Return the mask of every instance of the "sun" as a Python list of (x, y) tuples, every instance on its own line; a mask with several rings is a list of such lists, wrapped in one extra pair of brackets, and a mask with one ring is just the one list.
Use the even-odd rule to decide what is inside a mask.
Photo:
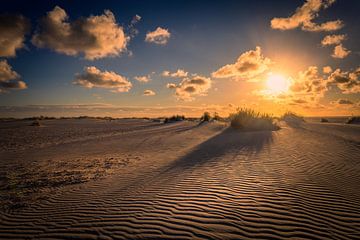
[(267, 90), (271, 93), (274, 94), (278, 94), (287, 92), (289, 88), (290, 83), (288, 79), (282, 75), (278, 74), (269, 74), (269, 75), (266, 81)]

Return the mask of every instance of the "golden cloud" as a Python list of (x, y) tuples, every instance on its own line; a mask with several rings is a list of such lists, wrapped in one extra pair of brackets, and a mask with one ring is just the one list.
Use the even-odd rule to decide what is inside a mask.
[(234, 77), (246, 80), (252, 80), (269, 69), (269, 67), (272, 63), (270, 59), (265, 57), (261, 53), (261, 49), (258, 45), (255, 50), (250, 50), (240, 55), (235, 63), (226, 65), (222, 67), (216, 71), (212, 73), (212, 77), (217, 78), (225, 78)]
[(340, 44), (336, 46), (335, 47), (333, 53), (331, 56), (334, 58), (338, 58), (341, 59), (347, 57), (351, 52), (351, 51), (347, 49), (341, 44)]
[(157, 27), (157, 29), (151, 32), (148, 32), (146, 35), (145, 41), (148, 42), (157, 44), (162, 45), (168, 44), (167, 43), (170, 38), (171, 34), (168, 30), (169, 29), (160, 28), (162, 27)]
[(127, 79), (127, 78), (120, 75), (114, 72), (110, 71), (101, 71), (94, 66), (84, 67), (84, 73), (76, 75), (75, 79), (73, 83), (87, 88), (91, 88), (95, 87), (102, 88), (112, 89), (112, 92), (127, 92), (131, 89), (132, 85)]
[(91, 16), (87, 18), (80, 18), (72, 22), (69, 22), (67, 13), (61, 8), (56, 6), (52, 11), (48, 12), (46, 16), (41, 19), (37, 30), (32, 39), (32, 43), (39, 48), (49, 48), (54, 50), (54, 51), (68, 55), (76, 55), (83, 53), (86, 59), (91, 60), (112, 56), (116, 56), (125, 51), (128, 39), (125, 35), (122, 27), (117, 24), (113, 13), (109, 10), (105, 10), (103, 15), (95, 16)]
[(177, 71), (172, 73), (169, 71), (163, 71), (161, 75), (165, 77), (180, 78), (186, 77), (188, 76), (188, 72), (186, 72), (186, 71), (182, 69), (178, 69)]
[(16, 56), (16, 50), (20, 49), (24, 47), (25, 36), (30, 30), (30, 21), (21, 15), (16, 15), (2, 14), (0, 17), (0, 57), (12, 57)]
[(301, 26), (302, 30), (307, 31), (311, 31), (315, 32), (322, 31), (334, 31), (339, 29), (343, 27), (344, 23), (340, 20), (329, 21), (321, 24), (317, 24), (311, 21), (318, 17), (318, 12), (322, 9), (326, 9), (336, 1), (334, 0), (307, 0), (302, 6), (297, 8), (294, 14), (289, 17), (283, 18), (273, 18), (271, 21), (271, 28), (276, 29), (283, 30), (287, 30), (294, 29)]
[(9, 90), (14, 89), (18, 89), (18, 90), (22, 89), (26, 89), (27, 87), (26, 83), (22, 81), (20, 76), (17, 72), (13, 71), (11, 66), (10, 66), (6, 60), (0, 60), (0, 92), (6, 92)]
[(157, 94), (152, 90), (148, 89), (146, 90), (144, 90), (143, 95), (146, 96), (153, 96)]
[(331, 45), (335, 45), (339, 44), (344, 40), (346, 39), (346, 35), (344, 34), (340, 34), (342, 35), (329, 35), (325, 36), (321, 42), (322, 45), (324, 46)]
[(167, 84), (167, 88), (171, 89), (175, 89), (175, 93), (176, 97), (180, 100), (187, 101), (191, 101), (195, 99), (195, 97), (200, 96), (206, 96), (208, 91), (211, 87), (212, 83), (211, 79), (198, 75), (194, 75), (191, 77), (187, 77), (182, 80), (180, 84), (176, 85), (177, 84), (169, 83)]

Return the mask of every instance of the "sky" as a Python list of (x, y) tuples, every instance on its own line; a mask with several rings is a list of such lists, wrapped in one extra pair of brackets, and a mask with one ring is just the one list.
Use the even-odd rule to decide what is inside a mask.
[(360, 1), (355, 0), (231, 1), (135, 1), (44, 1), (13, 1), (2, 1), (0, 16), (0, 117), (26, 117), (39, 115), (54, 116), (77, 116), (82, 115), (124, 117), (153, 117), (180, 114), (188, 116), (199, 116), (203, 111), (217, 112), (225, 116), (241, 107), (248, 107), (260, 111), (278, 115), (290, 110), (306, 116), (339, 116), (360, 114), (360, 31)]

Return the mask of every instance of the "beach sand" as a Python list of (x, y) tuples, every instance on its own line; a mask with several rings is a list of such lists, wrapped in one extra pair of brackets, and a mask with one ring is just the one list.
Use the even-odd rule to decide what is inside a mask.
[(17, 121), (1, 123), (0, 128), (0, 239), (290, 239), (360, 239), (360, 126), (335, 123), (316, 123), (306, 122), (294, 125), (282, 123), (279, 131), (242, 132), (229, 128), (225, 123), (201, 123), (186, 121), (166, 124), (140, 119), (128, 119), (111, 121), (90, 119), (41, 120), (41, 126), (29, 126), (32, 121)]

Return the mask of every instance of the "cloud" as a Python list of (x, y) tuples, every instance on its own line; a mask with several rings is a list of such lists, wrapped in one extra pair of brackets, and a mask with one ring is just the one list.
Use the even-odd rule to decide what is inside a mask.
[(30, 30), (30, 24), (29, 20), (21, 15), (2, 14), (0, 17), (0, 57), (12, 57), (16, 56), (16, 50), (20, 49), (24, 47), (25, 36)]
[(178, 86), (176, 84), (172, 83), (167, 83), (166, 87), (170, 89), (174, 89)]
[(172, 73), (169, 71), (163, 71), (161, 75), (165, 77), (180, 78), (186, 77), (188, 76), (188, 72), (186, 72), (186, 71), (182, 69), (178, 69), (177, 71)]
[(352, 105), (355, 104), (351, 101), (346, 99), (339, 99), (335, 102), (338, 104), (343, 105)]
[(8, 90), (17, 89), (17, 90), (26, 89), (27, 87), (26, 83), (22, 81), (20, 76), (17, 72), (13, 71), (11, 66), (8, 64), (7, 60), (0, 60), (0, 92), (7, 92)]
[(340, 45), (335, 46), (333, 53), (331, 56), (334, 58), (338, 58), (340, 59), (344, 58), (349, 55), (351, 51), (346, 49), (342, 44), (338, 44)]
[(217, 78), (225, 78), (234, 77), (246, 80), (254, 80), (251, 78), (254, 78), (268, 70), (270, 64), (272, 63), (270, 59), (265, 57), (261, 53), (261, 49), (258, 45), (255, 50), (251, 50), (241, 54), (237, 60), (234, 64), (228, 64), (222, 67), (216, 71), (212, 73), (212, 77)]
[(290, 89), (293, 93), (305, 95), (309, 95), (312, 101), (319, 97), (322, 97), (327, 90), (327, 80), (323, 78), (323, 77), (319, 75), (318, 68), (315, 66), (310, 66), (307, 70), (298, 72), (298, 75), (293, 81), (290, 87)]
[(167, 87), (170, 88), (174, 88), (175, 90), (175, 94), (179, 100), (190, 101), (194, 100), (196, 96), (205, 96), (211, 87), (212, 82), (210, 78), (202, 77), (204, 76), (195, 75), (191, 77), (183, 79), (180, 84), (177, 85), (173, 84), (168, 84)]
[(140, 82), (144, 82), (145, 83), (151, 81), (151, 77), (149, 75), (145, 75), (143, 76), (135, 76), (134, 79)]
[(339, 29), (343, 27), (343, 23), (341, 20), (329, 21), (321, 24), (317, 24), (311, 21), (318, 17), (318, 12), (322, 9), (326, 9), (336, 1), (334, 0), (307, 0), (302, 6), (297, 8), (294, 14), (289, 17), (285, 18), (273, 18), (271, 21), (271, 28), (275, 29), (284, 30), (288, 30), (297, 28), (301, 26), (302, 30), (307, 31), (311, 31), (315, 32), (322, 31), (334, 31)]
[(101, 71), (94, 66), (84, 67), (84, 73), (76, 75), (75, 79), (73, 84), (82, 86), (86, 88), (91, 88), (95, 87), (102, 88), (113, 89), (112, 92), (127, 92), (131, 89), (132, 85), (126, 78), (114, 72), (110, 71)]
[(321, 42), (322, 45), (324, 46), (331, 45), (335, 45), (339, 44), (344, 40), (346, 39), (346, 35), (344, 34), (340, 35), (329, 35), (325, 36)]
[(110, 56), (116, 56), (125, 51), (128, 39), (124, 32), (122, 27), (117, 24), (114, 14), (109, 10), (105, 10), (103, 15), (91, 16), (87, 18), (82, 17), (72, 22), (69, 22), (67, 13), (61, 8), (57, 6), (40, 20), (39, 26), (32, 39), (32, 43), (39, 48), (49, 48), (54, 50), (57, 52), (73, 56), (83, 53), (86, 59), (91, 60), (98, 59)]
[(171, 34), (168, 30), (160, 27), (156, 27), (158, 28), (154, 31), (150, 32), (149, 31), (146, 35), (145, 41), (148, 42), (154, 43), (156, 44), (163, 45), (167, 44), (167, 43), (170, 38)]
[(360, 67), (358, 67), (355, 71), (351, 72), (344, 72), (339, 69), (336, 69), (328, 78), (328, 82), (330, 85), (333, 84), (337, 86), (344, 94), (359, 93), (360, 93), (360, 78), (359, 80), (360, 74)]
[(127, 32), (129, 33), (129, 37), (132, 38), (136, 36), (139, 32), (136, 28), (135, 26), (141, 21), (142, 17), (140, 15), (136, 14), (132, 19), (130, 23), (127, 27)]
[(323, 73), (328, 74), (332, 72), (332, 68), (330, 66), (326, 66), (324, 67), (323, 68)]
[(143, 95), (146, 96), (153, 96), (157, 94), (152, 90), (146, 89), (148, 90), (144, 90)]

